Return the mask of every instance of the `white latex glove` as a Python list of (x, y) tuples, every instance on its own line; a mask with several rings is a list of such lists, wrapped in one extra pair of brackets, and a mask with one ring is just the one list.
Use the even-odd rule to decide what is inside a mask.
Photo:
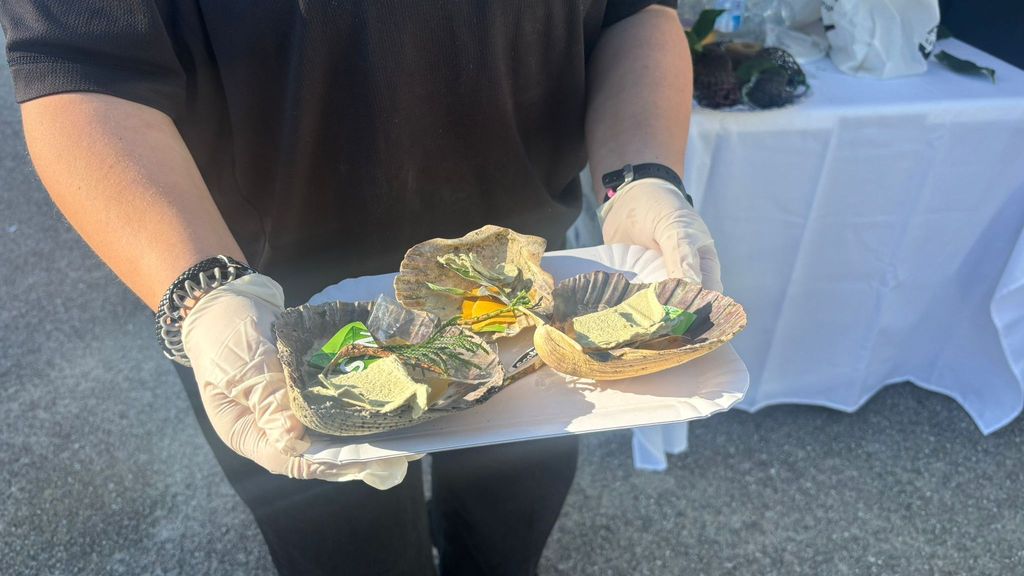
[(271, 326), (284, 307), (283, 289), (268, 276), (253, 274), (228, 283), (200, 299), (183, 323), (182, 335), (184, 347), (193, 367), (203, 404), (214, 429), (222, 440), (237, 453), (254, 461), (273, 473), (300, 479), (315, 478), (332, 481), (361, 480), (377, 489), (387, 489), (400, 483), (405, 477), (408, 462), (419, 456), (391, 458), (362, 464), (338, 465), (312, 462), (300, 456), (309, 446), (304, 427), (291, 410), (282, 366), (278, 359)]
[[(661, 251), (669, 276), (697, 282), (710, 289), (722, 292), (719, 259), (710, 233), (702, 219), (674, 185), (661, 179), (642, 179), (622, 186), (614, 197), (603, 205), (599, 213), (605, 244), (623, 243), (639, 245)], [(677, 454), (687, 449), (688, 425), (683, 423), (633, 429), (634, 466), (640, 470), (662, 471), (667, 468), (666, 452)]]
[(661, 179), (645, 178), (622, 186), (613, 198), (602, 205), (599, 214), (605, 244), (634, 244), (657, 250), (662, 253), (669, 276), (696, 282), (712, 290), (722, 292), (719, 259), (710, 233), (703, 220), (675, 186)]

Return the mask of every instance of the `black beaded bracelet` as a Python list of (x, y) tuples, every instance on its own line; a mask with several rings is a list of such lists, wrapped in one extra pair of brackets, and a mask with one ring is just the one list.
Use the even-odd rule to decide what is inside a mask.
[(256, 270), (228, 256), (221, 255), (200, 261), (181, 274), (170, 286), (161, 301), (155, 314), (156, 329), (159, 342), (166, 357), (185, 366), (191, 365), (184, 351), (181, 334), (182, 323), (185, 315), (203, 295), (229, 282), (246, 275), (257, 273)]

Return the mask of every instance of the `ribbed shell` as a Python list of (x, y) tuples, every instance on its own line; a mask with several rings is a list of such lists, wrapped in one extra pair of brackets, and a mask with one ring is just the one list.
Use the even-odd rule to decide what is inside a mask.
[[(540, 263), (547, 244), (543, 238), (520, 234), (508, 229), (488, 224), (457, 239), (433, 239), (414, 246), (405, 255), (394, 283), (396, 299), (408, 308), (425, 311), (444, 319), (459, 315), (461, 311), (461, 300), (457, 297), (431, 290), (426, 283), (471, 290), (478, 287), (441, 265), (436, 258), (447, 254), (472, 252), (485, 266), (494, 267), (503, 263), (513, 264), (523, 271), (525, 277), (533, 282), (539, 304), (536, 312), (543, 317), (550, 313), (552, 302), (553, 277), (541, 268)], [(532, 319), (524, 315), (504, 333), (487, 333), (480, 336), (486, 340), (515, 334), (523, 328), (534, 325)]]
[(686, 334), (688, 342), (672, 348), (663, 349), (623, 348), (607, 352), (587, 352), (573, 339), (564, 332), (570, 325), (573, 318), (615, 306), (639, 291), (647, 288), (650, 284), (631, 284), (623, 274), (597, 271), (570, 278), (560, 283), (554, 290), (554, 308), (551, 324), (538, 327), (534, 335), (534, 344), (542, 360), (556, 371), (568, 375), (598, 380), (618, 380), (649, 374), (679, 365), (710, 352), (730, 340), (746, 326), (746, 315), (741, 305), (724, 295), (678, 279), (668, 279), (656, 283), (656, 292), (660, 302), (694, 313), (697, 318)]
[(482, 385), (451, 385), (443, 397), (414, 420), (411, 415), (411, 407), (406, 406), (389, 413), (377, 413), (346, 405), (330, 397), (306, 392), (309, 388), (319, 385), (318, 370), (308, 367), (307, 359), (315, 351), (313, 346), (320, 345), (346, 324), (357, 321), (367, 322), (373, 305), (368, 302), (349, 303), (343, 302), (329, 302), (318, 305), (308, 305), (287, 309), (275, 323), (279, 357), (284, 369), (291, 407), (301, 422), (310, 429), (327, 434), (339, 436), (365, 435), (414, 425), (481, 404), (504, 387), (504, 371), (492, 349), (479, 365), (488, 365), (490, 378)]

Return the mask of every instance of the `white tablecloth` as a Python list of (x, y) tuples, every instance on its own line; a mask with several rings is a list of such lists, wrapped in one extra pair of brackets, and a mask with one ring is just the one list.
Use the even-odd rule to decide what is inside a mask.
[[(684, 179), (718, 244), (726, 292), (746, 307), (750, 325), (733, 343), (752, 374), (749, 392), (740, 407), (750, 410), (779, 403), (813, 404), (854, 411), (887, 383), (910, 381), (958, 400), (986, 435), (1011, 421), (1021, 410), (1024, 396), (1024, 73), (958, 41), (941, 41), (939, 48), (997, 70), (997, 82), (955, 75), (934, 62), (923, 76), (889, 80), (845, 77), (826, 59), (806, 65), (813, 93), (798, 105), (774, 111), (726, 112), (696, 109), (692, 119)], [(666, 436), (652, 430), (634, 438), (641, 466), (656, 468), (664, 464), (655, 457)], [(676, 428), (668, 437), (676, 449), (685, 448), (685, 432)]]

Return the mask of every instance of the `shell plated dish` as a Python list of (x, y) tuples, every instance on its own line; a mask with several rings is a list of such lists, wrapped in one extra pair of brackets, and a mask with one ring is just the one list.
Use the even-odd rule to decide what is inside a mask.
[[(364, 435), (401, 428), (467, 409), (486, 401), (504, 386), (504, 371), (492, 345), (462, 327), (452, 325), (430, 315), (407, 310), (383, 297), (376, 302), (334, 302), (290, 308), (281, 315), (275, 325), (278, 342), (278, 354), (283, 366), (291, 407), (301, 422), (310, 429), (334, 436)], [(363, 338), (342, 350), (325, 365), (315, 357), (340, 329), (356, 322), (364, 324), (373, 338)], [(372, 392), (396, 384), (406, 385), (411, 392), (406, 396), (388, 396), (389, 403), (372, 403), (353, 392), (370, 383)], [(442, 346), (450, 348), (447, 362), (432, 356), (429, 348), (413, 348), (418, 354), (407, 354), (411, 344), (428, 342), (431, 337), (441, 339)], [(372, 357), (378, 364), (345, 373), (337, 369), (338, 361), (348, 350), (359, 364)], [(376, 350), (366, 350), (367, 343)]]
[(543, 238), (519, 234), (506, 228), (488, 225), (457, 239), (433, 239), (414, 246), (406, 254), (394, 283), (396, 298), (409, 309), (425, 311), (441, 318), (460, 316), (463, 323), (487, 339), (512, 336), (550, 314), (552, 303), (553, 278), (539, 265), (547, 243)]
[[(712, 351), (731, 339), (746, 326), (746, 316), (742, 306), (726, 296), (680, 279), (669, 279), (651, 284), (631, 284), (623, 274), (598, 271), (570, 278), (560, 283), (553, 292), (554, 305), (550, 323), (540, 326), (534, 334), (534, 345), (541, 359), (554, 370), (566, 375), (598, 380), (620, 380), (653, 373), (682, 364)], [(660, 303), (692, 314), (692, 324), (680, 335), (666, 333), (608, 348), (597, 346), (574, 332), (582, 317), (613, 308), (638, 295), (649, 289)]]
[[(595, 271), (569, 278), (555, 286), (552, 276), (540, 267), (546, 240), (495, 226), (486, 226), (457, 239), (433, 239), (414, 246), (407, 252), (394, 283), (396, 300), (383, 295), (375, 302), (330, 302), (287, 309), (274, 324), (292, 410), (308, 429), (334, 436), (360, 436), (406, 427), (478, 406), (521, 377), (545, 365), (562, 375), (598, 380), (622, 380), (678, 366), (720, 347), (746, 326), (744, 308), (726, 296), (682, 280), (670, 279), (650, 284), (631, 284), (623, 274)], [(531, 341), (535, 349), (503, 368), (497, 349), (507, 352)], [(503, 339), (534, 327), (521, 338)]]

